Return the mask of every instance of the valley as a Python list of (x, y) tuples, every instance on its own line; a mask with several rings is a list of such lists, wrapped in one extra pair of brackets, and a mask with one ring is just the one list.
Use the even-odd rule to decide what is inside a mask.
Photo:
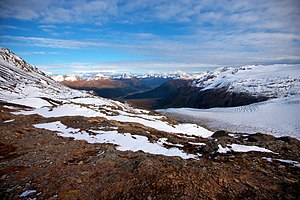
[(66, 78), (61, 80), (57, 76), (53, 76), (54, 80), (59, 80), (63, 84), (71, 88), (81, 90), (86, 90), (95, 92), (99, 96), (107, 98), (123, 99), (126, 96), (133, 93), (143, 92), (147, 90), (150, 90), (156, 87), (167, 81), (171, 78), (165, 77), (166, 78), (160, 77), (148, 77), (142, 78), (136, 77), (124, 78), (120, 77), (104, 78), (88, 78), (84, 79), (78, 76), (76, 79), (70, 79)]

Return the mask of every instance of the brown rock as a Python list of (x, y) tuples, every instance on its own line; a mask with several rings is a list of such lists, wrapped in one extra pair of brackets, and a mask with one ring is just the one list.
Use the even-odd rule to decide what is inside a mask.
[(286, 167), (283, 165), (279, 165), (278, 168), (280, 169), (284, 169)]
[(217, 131), (210, 137), (216, 138), (221, 137), (228, 136), (228, 132), (224, 130), (220, 130), (222, 131)]
[(234, 180), (233, 178), (234, 182), (239, 183), (240, 181), (238, 179), (234, 178)]

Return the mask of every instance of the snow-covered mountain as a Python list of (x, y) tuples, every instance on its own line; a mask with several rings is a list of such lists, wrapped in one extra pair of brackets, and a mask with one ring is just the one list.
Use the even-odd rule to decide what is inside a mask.
[(58, 82), (69, 81), (79, 81), (84, 79), (79, 76), (75, 75), (54, 75), (56, 76), (51, 76), (52, 79)]
[(225, 88), (228, 92), (241, 93), (246, 93), (250, 94), (254, 96), (264, 96), (270, 98), (300, 94), (300, 65), (284, 65), (276, 65), (264, 66), (260, 65), (256, 66), (247, 66), (243, 67), (235, 68), (226, 67), (217, 69), (217, 70), (204, 73), (196, 80), (191, 85), (195, 87), (199, 87), (203, 91), (212, 89), (216, 89)]
[(178, 79), (191, 80), (195, 79), (199, 77), (199, 73), (191, 74), (185, 72), (178, 70), (180, 71), (170, 72), (153, 72), (151, 71), (145, 74), (141, 74), (123, 73), (92, 73), (80, 74), (60, 75), (55, 75), (51, 76), (53, 79), (59, 82), (70, 81), (77, 81), (81, 80), (90, 81), (104, 79), (111, 79), (115, 80), (122, 79), (151, 79), (155, 78), (174, 79)]
[(197, 76), (197, 74), (191, 73), (187, 73), (183, 71), (179, 70), (178, 71), (170, 72), (155, 72), (151, 71), (145, 74), (137, 75), (136, 76), (136, 77), (141, 79), (144, 78), (161, 78), (178, 79), (191, 80), (196, 78)]

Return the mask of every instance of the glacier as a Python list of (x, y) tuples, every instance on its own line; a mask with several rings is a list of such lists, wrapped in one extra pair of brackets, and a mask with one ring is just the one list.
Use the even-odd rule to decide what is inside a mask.
[(285, 97), (272, 99), (267, 101), (244, 106), (225, 108), (198, 109), (186, 108), (173, 108), (156, 110), (163, 114), (171, 116), (180, 121), (189, 121), (203, 126), (215, 131), (221, 129), (234, 132), (251, 133), (259, 132), (276, 136), (291, 136), (300, 139), (300, 95)]

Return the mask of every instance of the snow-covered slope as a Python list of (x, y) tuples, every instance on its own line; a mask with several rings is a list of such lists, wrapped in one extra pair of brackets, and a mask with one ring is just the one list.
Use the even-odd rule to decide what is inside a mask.
[(280, 64), (276, 65), (263, 66), (261, 65), (255, 66), (248, 66), (237, 68), (232, 68), (228, 67), (220, 68), (214, 71), (204, 73), (199, 75), (198, 79), (192, 83), (192, 86), (199, 87), (202, 91), (210, 89), (222, 88), (226, 88), (228, 92), (242, 93), (246, 93), (250, 94), (254, 96), (262, 96), (270, 98), (287, 96), (291, 95), (300, 94), (300, 65), (287, 65)]
[(0, 100), (8, 101), (15, 99), (35, 97), (40, 97), (69, 98), (78, 96), (82, 96), (85, 94), (68, 88), (58, 83), (39, 70), (39, 69), (29, 64), (13, 53), (7, 49), (1, 47), (0, 52), (0, 94), (1, 92)]

